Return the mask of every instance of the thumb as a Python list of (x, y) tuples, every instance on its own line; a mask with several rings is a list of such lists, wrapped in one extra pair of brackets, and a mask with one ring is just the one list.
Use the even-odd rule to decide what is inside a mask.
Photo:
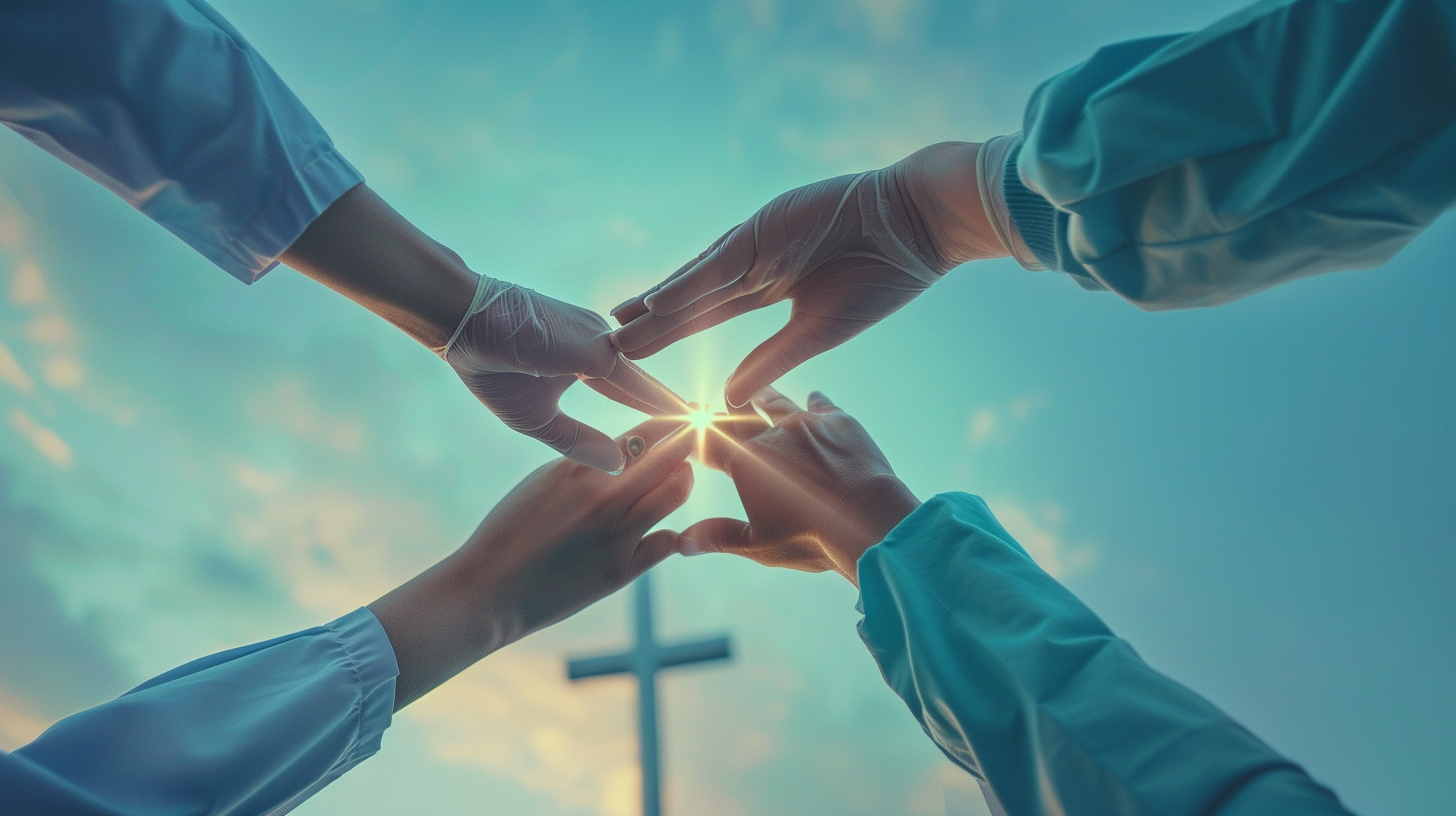
[(838, 345), (840, 340), (834, 339), (820, 328), (821, 320), (794, 314), (784, 327), (757, 347), (743, 360), (729, 379), (725, 389), (725, 398), (730, 406), (740, 407), (748, 403), (752, 396), (807, 360)]
[(735, 552), (746, 547), (751, 539), (749, 523), (741, 520), (723, 517), (707, 519), (693, 524), (680, 534), (677, 544), (678, 552), (686, 556), (717, 552)]

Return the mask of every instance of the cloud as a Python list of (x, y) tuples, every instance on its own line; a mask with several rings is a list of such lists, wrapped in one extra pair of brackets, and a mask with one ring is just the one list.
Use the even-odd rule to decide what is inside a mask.
[(1063, 524), (1063, 511), (1055, 503), (1044, 503), (1041, 507), (1033, 509), (1013, 499), (999, 498), (993, 502), (988, 502), (996, 517), (1006, 529), (1047, 574), (1060, 580), (1079, 573), (1091, 565), (1096, 560), (1096, 551), (1092, 546), (1069, 544), (1058, 530)]
[(27, 326), (27, 337), (33, 342), (45, 345), (57, 345), (77, 340), (77, 332), (64, 317), (54, 314), (48, 314), (35, 317)]
[(33, 380), (24, 370), (19, 362), (4, 342), (0, 340), (0, 380), (10, 385), (26, 395), (33, 394), (36, 385)]
[(971, 447), (979, 447), (1003, 437), (1014, 423), (1020, 423), (1045, 404), (1046, 398), (1041, 394), (1028, 394), (1015, 397), (1003, 406), (985, 406), (976, 410), (970, 418), (967, 437)]
[(534, 790), (548, 794), (564, 807), (589, 809), (604, 816), (629, 816), (639, 809), (639, 785), (631, 686), (622, 680), (574, 684), (567, 682), (561, 656), (534, 652), (529, 647), (517, 646), (498, 652), (421, 700), (408, 710), (408, 715), (426, 724), (429, 749), (440, 760), (503, 774)]
[(12, 427), (32, 444), (38, 452), (58, 466), (69, 467), (74, 463), (74, 455), (70, 447), (55, 431), (38, 423), (18, 407), (11, 410), (10, 418)]
[(101, 621), (96, 616), (76, 616), (68, 612), (57, 590), (35, 570), (35, 558), (50, 551), (84, 547), (74, 532), (37, 508), (18, 504), (11, 498), (10, 469), (0, 462), (0, 657), (0, 748), (12, 748), (34, 737), (38, 730), (62, 716), (96, 704), (125, 691), (132, 682), (110, 651)]
[(978, 410), (973, 414), (970, 423), (969, 439), (972, 445), (978, 447), (994, 437), (999, 425), (997, 411), (992, 408), (986, 407)]
[(66, 354), (58, 354), (47, 359), (42, 368), (42, 373), (47, 383), (55, 388), (68, 390), (79, 387), (84, 379), (84, 370), (80, 362), (74, 355)]
[(14, 304), (27, 306), (40, 304), (47, 299), (47, 290), (38, 264), (30, 259), (17, 264), (12, 277), (9, 292), (10, 301)]

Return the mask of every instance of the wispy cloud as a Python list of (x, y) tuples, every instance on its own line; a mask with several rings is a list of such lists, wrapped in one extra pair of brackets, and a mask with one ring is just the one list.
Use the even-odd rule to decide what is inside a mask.
[(71, 448), (60, 435), (53, 430), (40, 424), (19, 408), (13, 408), (10, 414), (11, 425), (18, 433), (29, 441), (39, 453), (60, 467), (69, 468), (74, 462), (74, 455)]
[(1006, 529), (1037, 563), (1042, 569), (1055, 578), (1063, 579), (1076, 574), (1091, 566), (1097, 560), (1094, 546), (1069, 543), (1060, 531), (1063, 524), (1063, 512), (1057, 504), (1048, 502), (1033, 507), (1015, 500), (1002, 497), (988, 503), (996, 517)]
[(1017, 396), (1003, 405), (984, 406), (973, 412), (968, 424), (967, 440), (972, 447), (980, 447), (1003, 438), (1016, 425), (1024, 421), (1047, 402), (1044, 394), (1026, 394)]
[(4, 342), (0, 340), (0, 380), (12, 386), (22, 393), (28, 395), (32, 394), (35, 389), (35, 382), (23, 368), (17, 359)]
[(40, 509), (13, 501), (9, 468), (0, 463), (0, 619), (6, 623), (0, 627), (0, 743), (0, 749), (15, 748), (60, 717), (118, 694), (127, 688), (131, 680), (114, 659), (99, 621), (92, 616), (78, 616), (67, 609), (59, 592), (37, 571), (34, 560), (52, 550), (76, 547), (76, 533)]

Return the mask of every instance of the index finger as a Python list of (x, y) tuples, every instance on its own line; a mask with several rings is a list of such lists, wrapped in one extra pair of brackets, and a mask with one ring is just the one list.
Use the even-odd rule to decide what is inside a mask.
[[(602, 378), (624, 392), (638, 402), (656, 408), (654, 412), (663, 415), (683, 415), (689, 412), (688, 402), (617, 351), (617, 364), (609, 374)], [(617, 400), (631, 407), (640, 408), (640, 406), (623, 400)]]
[(624, 471), (618, 478), (623, 489), (631, 491), (645, 491), (671, 475), (693, 450), (696, 436), (684, 421), (662, 418), (655, 418), (639, 425), (622, 438), (623, 442), (632, 435), (641, 436), (647, 445), (646, 453), (629, 461)]
[(669, 281), (660, 289), (645, 298), (644, 303), (654, 315), (672, 314), (695, 303), (700, 299), (733, 283), (748, 273), (756, 258), (756, 244), (753, 221), (749, 220), (732, 230), (722, 243), (685, 273)]

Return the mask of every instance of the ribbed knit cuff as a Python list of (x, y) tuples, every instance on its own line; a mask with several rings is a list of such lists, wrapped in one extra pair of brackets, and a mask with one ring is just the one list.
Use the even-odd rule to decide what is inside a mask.
[(977, 183), (983, 209), (1000, 242), (1023, 267), (1034, 271), (1047, 268), (1030, 250), (1023, 240), (1008, 210), (1003, 190), (1003, 176), (1015, 173), (1014, 156), (1019, 153), (1022, 137), (1019, 132), (995, 137), (982, 144), (977, 154)]
[(1038, 265), (1033, 267), (1022, 261), (1026, 268), (1057, 269), (1056, 236), (1057, 210), (1047, 199), (1026, 187), (1021, 181), (1017, 165), (1024, 144), (1019, 138), (1006, 157), (1005, 168), (1001, 178), (1001, 193), (1005, 206), (1016, 232)]

